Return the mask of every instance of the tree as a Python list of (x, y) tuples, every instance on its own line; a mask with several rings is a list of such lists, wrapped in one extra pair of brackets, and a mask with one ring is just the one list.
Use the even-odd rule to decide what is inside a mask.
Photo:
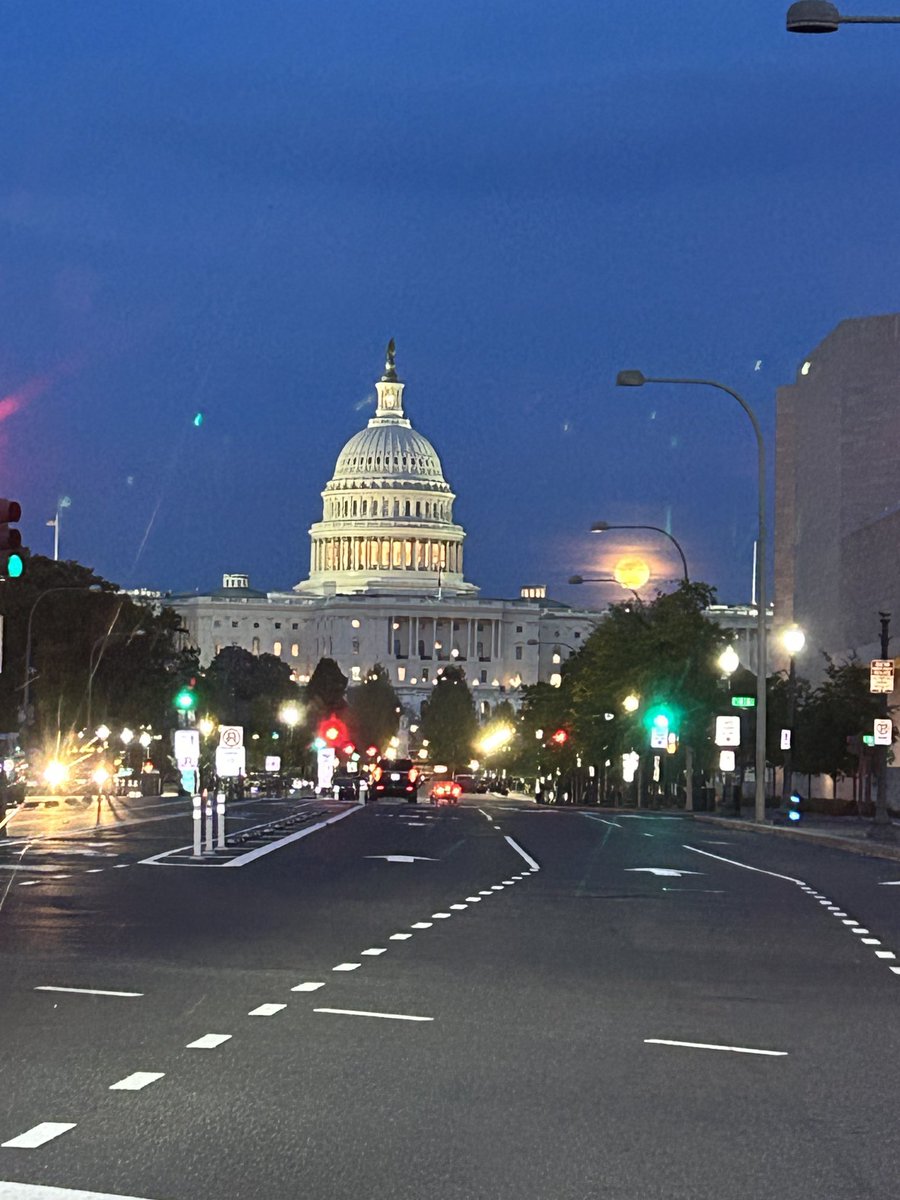
[(440, 674), (431, 696), (422, 706), (421, 737), (428, 740), (433, 762), (445, 764), (453, 772), (467, 765), (472, 756), (472, 748), (477, 729), (474, 702), (461, 667), (448, 666)]
[(352, 740), (359, 749), (373, 745), (383, 752), (398, 728), (400, 703), (386, 670), (381, 664), (375, 664), (360, 685), (351, 689), (347, 697), (348, 705), (347, 721)]
[(875, 718), (881, 715), (881, 697), (869, 692), (869, 667), (855, 659), (840, 663), (826, 655), (825, 678), (798, 712), (797, 740), (794, 762), (797, 771), (810, 774), (829, 774), (833, 779), (856, 774), (859, 760), (848, 745), (847, 738), (871, 732)]
[(309, 705), (319, 717), (340, 713), (346, 705), (345, 696), (348, 680), (334, 659), (323, 657), (318, 663), (306, 687), (306, 698)]
[(270, 654), (254, 655), (239, 646), (224, 647), (208, 667), (200, 684), (201, 705), (222, 723), (243, 725), (252, 732), (269, 733), (278, 721), (278, 713), (283, 703), (300, 698), (300, 688), (292, 681), (290, 667), (278, 657)]

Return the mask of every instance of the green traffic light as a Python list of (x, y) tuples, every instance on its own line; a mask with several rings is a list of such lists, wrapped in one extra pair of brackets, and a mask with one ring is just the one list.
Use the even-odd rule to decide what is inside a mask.
[(678, 724), (678, 713), (670, 707), (663, 705), (658, 705), (649, 709), (645, 718), (647, 727), (662, 733), (666, 733), (677, 730)]
[(175, 696), (175, 707), (182, 711), (189, 711), (194, 708), (196, 701), (195, 697), (192, 691), (188, 688), (184, 688)]
[(8, 556), (7, 563), (6, 572), (7, 578), (20, 578), (24, 573), (24, 560), (19, 554), (13, 553)]

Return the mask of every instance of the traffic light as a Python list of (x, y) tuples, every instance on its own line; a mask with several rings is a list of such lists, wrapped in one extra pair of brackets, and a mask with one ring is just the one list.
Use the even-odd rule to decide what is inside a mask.
[(177, 710), (182, 713), (190, 713), (196, 708), (197, 698), (192, 686), (186, 685), (179, 690), (174, 699), (174, 704)]
[(11, 579), (22, 577), (24, 570), (24, 559), (21, 553), (22, 539), (20, 529), (10, 527), (11, 523), (17, 523), (21, 518), (21, 506), (18, 501), (2, 498), (0, 502), (0, 577)]
[(801, 819), (801, 797), (797, 792), (792, 792), (789, 799), (789, 807), (787, 813), (788, 819), (792, 822), (799, 822)]
[(336, 750), (340, 746), (346, 746), (349, 742), (348, 732), (345, 723), (336, 716), (332, 714), (318, 722), (317, 736), (314, 742), (315, 749), (322, 749), (329, 747)]

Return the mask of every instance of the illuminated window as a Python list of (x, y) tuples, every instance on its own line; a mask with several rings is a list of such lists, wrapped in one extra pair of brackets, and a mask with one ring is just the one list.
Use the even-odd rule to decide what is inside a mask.
[(273, 644), (273, 654), (280, 657), (282, 650), (282, 641), (275, 641)]
[(351, 622), (352, 628), (356, 629), (360, 628), (360, 621), (354, 618)]
[(358, 666), (351, 666), (351, 677), (353, 682), (361, 682), (361, 668)]
[(252, 638), (252, 653), (258, 655), (260, 652), (260, 638), (256, 636)]
[(291, 647), (291, 655), (295, 658), (299, 656), (299, 643), (293, 643)]
[(358, 654), (360, 651), (360, 642), (359, 638), (352, 638), (352, 652)]
[(397, 671), (397, 677), (399, 682), (404, 682), (406, 678), (406, 668), (403, 666), (398, 666)]

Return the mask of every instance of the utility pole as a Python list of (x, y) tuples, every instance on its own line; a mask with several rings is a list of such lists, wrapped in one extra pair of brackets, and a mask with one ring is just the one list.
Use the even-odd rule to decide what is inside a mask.
[[(878, 746), (877, 788), (874, 823), (868, 835), (881, 841), (895, 841), (894, 829), (889, 819), (887, 800), (887, 770), (890, 745)], [(881, 631), (881, 657), (883, 661), (889, 659), (890, 623), (891, 614), (887, 612), (879, 612)], [(889, 698), (886, 692), (881, 694), (881, 715), (885, 720), (889, 719)]]

